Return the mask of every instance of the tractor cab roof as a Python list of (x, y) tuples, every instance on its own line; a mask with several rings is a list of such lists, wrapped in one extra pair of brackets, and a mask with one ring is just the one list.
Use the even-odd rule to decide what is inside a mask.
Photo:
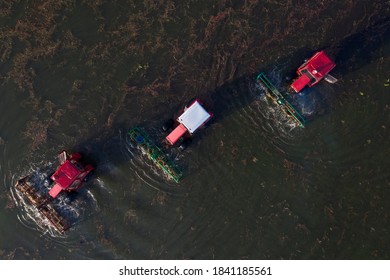
[(325, 53), (324, 51), (319, 51), (321, 52), (318, 52), (309, 59), (306, 64), (305, 64), (298, 69), (298, 72), (302, 72), (306, 69), (316, 80), (321, 79), (329, 73), (336, 65)]
[(71, 160), (66, 160), (56, 171), (51, 177), (53, 181), (57, 184), (58, 184), (64, 189), (65, 189), (70, 186), (76, 177), (82, 173), (82, 170), (79, 170), (76, 166)]
[(211, 114), (206, 111), (198, 101), (196, 101), (185, 110), (183, 114), (178, 117), (178, 122), (184, 125), (190, 133), (193, 133), (207, 121), (211, 116)]

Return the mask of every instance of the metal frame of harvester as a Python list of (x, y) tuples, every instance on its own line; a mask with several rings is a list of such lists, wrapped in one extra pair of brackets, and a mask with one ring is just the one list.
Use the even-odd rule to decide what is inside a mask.
[(257, 81), (259, 81), (263, 86), (266, 91), (267, 96), (268, 96), (273, 100), (276, 102), (276, 103), (296, 125), (303, 128), (305, 126), (306, 120), (290, 102), (289, 102), (287, 94), (282, 94), (272, 83), (266, 76), (264, 73), (260, 73), (257, 77)]
[(146, 154), (149, 159), (159, 168), (170, 178), (174, 180), (174, 181), (178, 183), (182, 176), (182, 172), (178, 168), (168, 157), (150, 138), (146, 133), (139, 128), (136, 127), (131, 129), (128, 133), (132, 142), (140, 148), (144, 154)]

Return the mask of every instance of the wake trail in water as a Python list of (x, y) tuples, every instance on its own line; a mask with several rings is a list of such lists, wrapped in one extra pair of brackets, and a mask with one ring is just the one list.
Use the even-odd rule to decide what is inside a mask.
[[(130, 168), (134, 173), (137, 179), (141, 181), (145, 185), (156, 190), (161, 191), (168, 193), (180, 193), (180, 188), (178, 183), (176, 183), (171, 179), (149, 159), (149, 155), (144, 151), (134, 144), (131, 140), (127, 132), (120, 131), (120, 144), (127, 161)], [(176, 155), (172, 149), (164, 152), (175, 164), (180, 165), (180, 159), (181, 155)], [(155, 133), (150, 137), (156, 138)]]
[[(22, 224), (28, 228), (39, 231), (41, 235), (56, 239), (66, 239), (68, 234), (62, 234), (58, 232), (49, 220), (45, 216), (41, 214), (37, 207), (32, 205), (30, 201), (26, 197), (19, 189), (15, 187), (17, 181), (28, 174), (29, 183), (34, 189), (34, 191), (38, 196), (43, 198), (48, 197), (48, 193), (52, 185), (50, 176), (56, 169), (58, 163), (54, 162), (42, 162), (31, 167), (26, 171), (12, 174), (10, 185), (10, 195), (18, 210), (17, 217)], [(72, 228), (98, 211), (99, 207), (96, 199), (91, 191), (85, 186), (76, 192), (71, 193), (63, 192), (54, 200), (50, 204), (56, 211), (62, 217), (69, 223)]]

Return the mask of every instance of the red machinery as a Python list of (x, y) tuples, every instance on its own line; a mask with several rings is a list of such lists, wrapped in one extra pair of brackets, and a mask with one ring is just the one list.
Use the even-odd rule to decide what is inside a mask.
[[(212, 118), (213, 114), (205, 110), (200, 101), (197, 99), (188, 105), (190, 106), (186, 106), (183, 113), (176, 119), (176, 127), (169, 134), (165, 139), (165, 140), (169, 145), (173, 145), (181, 139), (187, 135), (187, 139), (189, 139), (188, 136), (190, 136), (198, 129), (204, 125)], [(162, 130), (167, 131), (175, 125), (175, 121), (171, 120)], [(183, 151), (189, 143), (189, 141), (184, 140), (179, 147)]]
[(69, 155), (64, 151), (59, 154), (59, 166), (49, 178), (54, 182), (48, 186), (51, 190), (47, 191), (47, 187), (42, 186), (42, 183), (36, 183), (32, 175), (23, 178), (17, 181), (16, 187), (27, 199), (29, 203), (36, 207), (39, 212), (48, 219), (53, 226), (60, 232), (63, 233), (69, 226), (66, 220), (61, 216), (52, 202), (63, 191), (74, 191), (79, 189), (86, 180), (88, 175), (94, 168), (90, 165), (83, 165), (81, 162), (81, 154), (76, 153)]
[(71, 154), (70, 156), (64, 151), (59, 154), (60, 166), (51, 177), (51, 178), (55, 184), (49, 192), (49, 194), (52, 198), (56, 198), (60, 192), (64, 190), (69, 191), (74, 191), (80, 188), (84, 180), (87, 176), (94, 168), (90, 165), (83, 166), (80, 162), (82, 156), (78, 153)]
[(316, 53), (307, 61), (298, 68), (297, 73), (300, 76), (291, 84), (291, 88), (298, 94), (306, 85), (310, 87), (316, 84), (323, 79), (327, 80), (328, 82), (333, 83), (337, 81), (337, 79), (328, 74), (336, 65), (325, 53), (324, 50)]

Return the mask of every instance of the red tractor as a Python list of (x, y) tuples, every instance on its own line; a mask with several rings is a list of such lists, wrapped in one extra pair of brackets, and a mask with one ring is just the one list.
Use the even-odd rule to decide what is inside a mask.
[(76, 153), (69, 155), (64, 151), (59, 154), (59, 161), (60, 165), (51, 178), (55, 184), (50, 190), (49, 194), (52, 198), (56, 198), (61, 191), (74, 191), (79, 189), (84, 181), (88, 175), (94, 168), (90, 165), (83, 166), (80, 161), (81, 161), (81, 155), (78, 153)]
[(82, 165), (80, 153), (76, 153), (69, 155), (63, 150), (59, 155), (59, 165), (55, 171), (49, 178), (53, 181), (48, 184), (44, 184), (42, 181), (38, 180), (36, 174), (30, 175), (18, 180), (15, 186), (27, 199), (29, 203), (33, 205), (59, 232), (63, 233), (69, 226), (65, 218), (62, 217), (55, 205), (55, 200), (63, 190), (68, 192), (78, 190), (94, 168), (90, 165)]
[(182, 141), (178, 149), (183, 150), (190, 144), (193, 133), (210, 121), (213, 116), (213, 114), (205, 109), (199, 99), (194, 100), (189, 102), (189, 105), (185, 107), (181, 114), (174, 120), (169, 120), (163, 127), (163, 131), (167, 132), (174, 127), (176, 127), (166, 136), (165, 141), (168, 145), (173, 146), (178, 142)]
[(308, 60), (298, 68), (297, 73), (299, 77), (291, 84), (291, 88), (298, 94), (306, 85), (310, 87), (316, 84), (323, 79), (331, 83), (334, 83), (338, 80), (329, 74), (329, 73), (336, 65), (325, 53), (324, 51), (320, 51), (316, 53)]

